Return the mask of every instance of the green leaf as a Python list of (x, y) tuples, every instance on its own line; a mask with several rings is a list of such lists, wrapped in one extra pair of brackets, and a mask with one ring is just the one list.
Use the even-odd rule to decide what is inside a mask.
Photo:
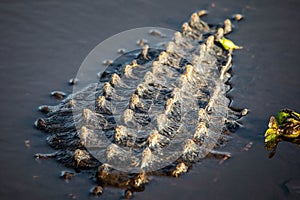
[(220, 44), (222, 45), (225, 50), (231, 50), (229, 49), (233, 50), (236, 49), (240, 49), (243, 47), (238, 46), (233, 43), (234, 42), (224, 37), (223, 37), (219, 39)]
[(278, 136), (277, 134), (277, 130), (270, 128), (266, 130), (265, 135), (265, 143), (272, 141), (275, 141), (276, 140)]
[(281, 111), (277, 114), (276, 118), (279, 124), (279, 125), (283, 125), (290, 116), (291, 116), (290, 113), (284, 110), (282, 111)]

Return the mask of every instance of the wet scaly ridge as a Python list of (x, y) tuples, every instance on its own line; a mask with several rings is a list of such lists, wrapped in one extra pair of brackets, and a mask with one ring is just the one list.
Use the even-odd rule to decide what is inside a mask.
[[(168, 42), (164, 49), (154, 49), (145, 44), (142, 49), (137, 52), (123, 52), (132, 59), (125, 62), (113, 61), (101, 76), (99, 82), (90, 85), (80, 91), (70, 95), (55, 106), (41, 106), (40, 110), (46, 113), (46, 117), (36, 120), (36, 127), (48, 133), (47, 140), (50, 146), (57, 150), (52, 154), (36, 154), (37, 158), (48, 157), (54, 157), (68, 167), (78, 170), (86, 170), (94, 175), (99, 187), (109, 186), (126, 188), (126, 194), (142, 190), (150, 175), (167, 175), (176, 177), (188, 170), (192, 163), (199, 161), (209, 155), (231, 156), (225, 152), (219, 152), (215, 149), (226, 142), (228, 135), (238, 127), (238, 120), (244, 112), (233, 111), (229, 106), (230, 101), (225, 94), (231, 89), (227, 82), (231, 76), (229, 72), (232, 62), (232, 49), (224, 50), (218, 42), (224, 35), (232, 31), (230, 20), (225, 20), (222, 26), (209, 25), (200, 19), (203, 12), (191, 14), (190, 21), (183, 24), (181, 32), (176, 32), (172, 41)], [(92, 191), (103, 191), (98, 189)]]

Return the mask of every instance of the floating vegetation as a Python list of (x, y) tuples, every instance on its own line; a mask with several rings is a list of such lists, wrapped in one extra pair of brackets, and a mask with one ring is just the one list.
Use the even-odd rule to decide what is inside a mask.
[(288, 109), (283, 109), (278, 113), (276, 117), (272, 116), (270, 118), (269, 125), (268, 123), (268, 128), (265, 133), (265, 149), (269, 151), (271, 151), (269, 155), (270, 158), (274, 156), (279, 142), (284, 141), (289, 142), (300, 145), (300, 114), (292, 110)]

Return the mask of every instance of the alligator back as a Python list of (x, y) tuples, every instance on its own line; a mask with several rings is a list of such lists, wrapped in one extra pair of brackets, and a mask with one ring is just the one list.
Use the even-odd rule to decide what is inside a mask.
[(45, 118), (38, 119), (36, 123), (37, 127), (49, 133), (47, 140), (50, 146), (58, 150), (53, 155), (37, 154), (36, 157), (53, 156), (67, 166), (77, 169), (88, 169), (96, 172), (97, 181), (103, 185), (138, 189), (146, 183), (148, 175), (155, 174), (176, 176), (187, 171), (191, 164), (204, 158), (209, 154), (216, 154), (215, 148), (224, 144), (230, 133), (238, 127), (237, 120), (241, 117), (241, 113), (233, 110), (229, 107), (230, 100), (226, 95), (230, 88), (227, 82), (231, 76), (229, 72), (232, 62), (231, 50), (224, 50), (218, 41), (224, 34), (228, 34), (231, 30), (231, 23), (218, 26), (209, 25), (200, 19), (201, 12), (192, 14), (189, 22), (183, 24), (182, 31), (174, 34), (173, 40), (168, 42), (163, 48), (155, 49), (145, 45), (139, 50), (126, 53), (109, 65), (101, 75), (99, 82), (88, 86), (64, 99), (58, 106), (43, 106), (39, 108), (47, 113)]

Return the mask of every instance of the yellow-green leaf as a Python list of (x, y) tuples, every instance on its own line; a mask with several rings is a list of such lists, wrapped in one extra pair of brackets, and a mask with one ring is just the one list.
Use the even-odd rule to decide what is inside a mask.
[(223, 37), (219, 39), (220, 44), (222, 45), (225, 50), (229, 50), (240, 49), (243, 47), (235, 45), (234, 42), (224, 37)]

